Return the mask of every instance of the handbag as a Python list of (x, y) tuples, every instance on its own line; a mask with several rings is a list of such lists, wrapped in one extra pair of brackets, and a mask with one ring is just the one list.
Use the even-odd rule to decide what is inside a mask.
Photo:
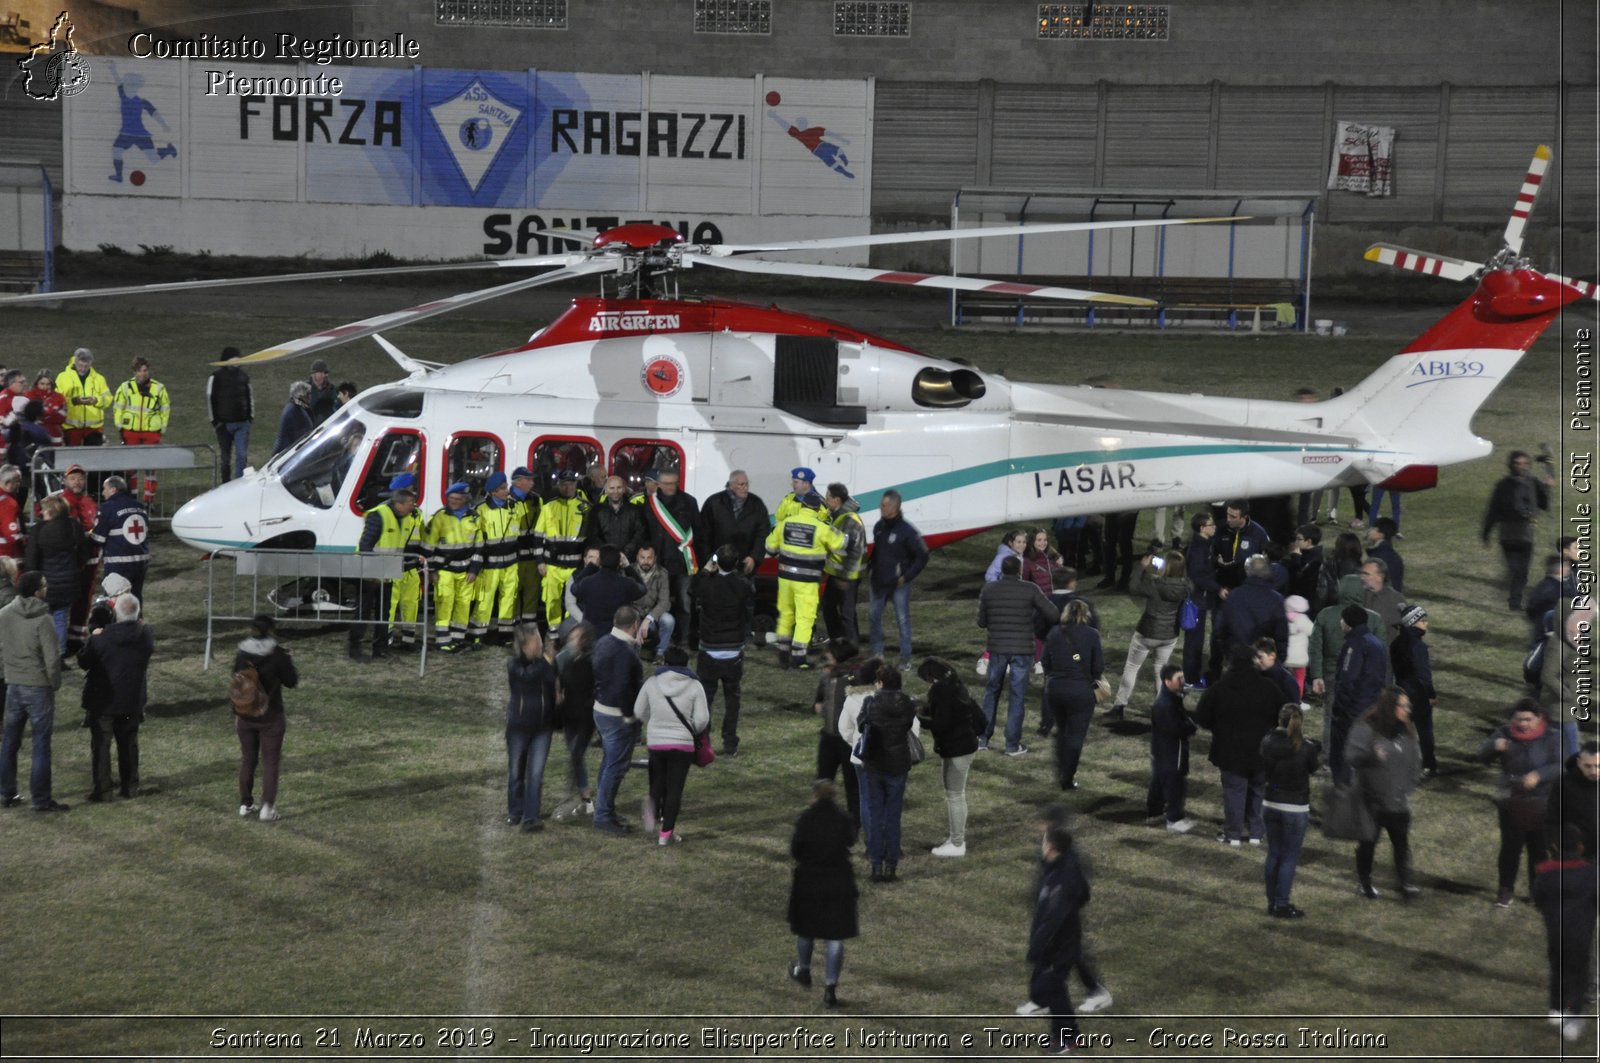
[(1112, 695), (1112, 691), (1109, 683), (1104, 677), (1094, 680), (1093, 689), (1096, 704), (1103, 704), (1111, 699)]
[(917, 733), (913, 730), (907, 730), (907, 748), (909, 764), (914, 765), (922, 762), (926, 757), (925, 749)]
[(1192, 598), (1186, 598), (1180, 608), (1178, 622), (1179, 628), (1184, 631), (1193, 630), (1199, 626), (1201, 616), (1201, 612), (1198, 606)]
[(1347, 785), (1332, 783), (1322, 791), (1323, 811), (1321, 831), (1329, 839), (1361, 842), (1373, 840), (1377, 835), (1377, 825), (1365, 801), (1363, 790), (1358, 779)]
[(684, 727), (693, 737), (694, 757), (694, 765), (701, 767), (708, 766), (716, 760), (716, 754), (712, 747), (708, 728), (702, 731), (696, 732), (678, 708), (671, 697), (667, 695), (666, 699), (671, 709)]

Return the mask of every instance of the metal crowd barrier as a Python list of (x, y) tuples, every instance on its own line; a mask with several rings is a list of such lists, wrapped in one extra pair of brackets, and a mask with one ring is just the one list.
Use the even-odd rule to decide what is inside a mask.
[[(81, 466), (93, 480), (111, 474), (126, 476), (129, 472), (145, 473), (155, 471), (158, 488), (147, 508), (151, 522), (170, 522), (173, 513), (185, 503), (218, 485), (220, 481), (220, 467), (215, 446), (211, 444), (161, 444), (42, 447), (34, 454), (29, 472), (30, 497), (36, 500), (61, 489), (65, 470), (75, 464)], [(30, 506), (30, 523), (36, 520), (37, 506)], [(134, 490), (135, 497), (143, 499), (143, 490)], [(98, 490), (92, 495), (99, 504)], [(130, 491), (135, 483), (130, 478)]]
[[(403, 632), (407, 624), (398, 620), (390, 626), (387, 616), (366, 620), (364, 608), (386, 583), (403, 575), (405, 558), (401, 554), (225, 548), (213, 551), (207, 561), (208, 583), (204, 669), (210, 670), (216, 621), (247, 623), (262, 612), (274, 616), (277, 624), (323, 625), (334, 624), (357, 624), (363, 627), (391, 626), (391, 640)], [(426, 559), (419, 559), (422, 584), (416, 630), (419, 658), (419, 677), (426, 674), (428, 646), (433, 633)], [(234, 562), (233, 577), (218, 574), (219, 565), (226, 560)]]

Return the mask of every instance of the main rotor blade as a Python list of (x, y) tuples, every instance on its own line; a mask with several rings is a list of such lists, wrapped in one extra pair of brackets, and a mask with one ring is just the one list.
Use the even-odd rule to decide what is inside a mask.
[(1142, 307), (1158, 306), (1153, 299), (1060, 287), (1034, 285), (983, 278), (925, 274), (855, 267), (783, 262), (750, 258), (722, 258), (686, 252), (684, 262), (743, 272), (899, 284), (934, 288), (989, 292)]
[(334, 280), (348, 278), (548, 266), (567, 266), (587, 258), (583, 254), (568, 253), (531, 257), (396, 267), (365, 268), (176, 282), (0, 296), (0, 306), (122, 295), (185, 291), (228, 287), (305, 281)]
[(771, 252), (887, 245), (942, 240), (1026, 235), (1240, 221), (1249, 220), (1250, 216), (1135, 220), (1097, 222), (1053, 223), (887, 234), (851, 236), (755, 244), (731, 244), (709, 245), (704, 254), (720, 257), (751, 252)]
[(1550, 148), (1539, 144), (1536, 149), (1505, 230), (1504, 239), (1513, 256), (1520, 255), (1527, 221), (1534, 207), (1543, 179), (1551, 158)]
[(1484, 264), (1471, 262), (1446, 256), (1430, 254), (1384, 243), (1371, 245), (1363, 255), (1366, 260), (1398, 268), (1440, 277), (1450, 280), (1466, 280), (1482, 268)]
[(491, 288), (467, 292), (340, 326), (265, 349), (223, 364), (259, 363), (297, 356), (321, 350), (386, 330), (517, 292), (589, 274), (615, 271), (620, 263), (613, 259), (588, 259), (558, 270)]

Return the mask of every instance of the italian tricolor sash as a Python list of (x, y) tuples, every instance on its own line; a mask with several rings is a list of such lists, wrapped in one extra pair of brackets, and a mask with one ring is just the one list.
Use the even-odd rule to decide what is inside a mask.
[(659, 501), (659, 493), (648, 494), (647, 502), (652, 512), (674, 541), (685, 562), (688, 574), (693, 575), (697, 573), (698, 568), (693, 550), (693, 530), (685, 530)]

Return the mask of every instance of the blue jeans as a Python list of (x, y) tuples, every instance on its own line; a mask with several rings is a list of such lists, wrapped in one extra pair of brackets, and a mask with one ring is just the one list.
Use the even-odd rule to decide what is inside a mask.
[(1220, 771), (1221, 779), (1224, 826), (1223, 834), (1230, 840), (1259, 839), (1264, 836), (1263, 802), (1265, 787), (1265, 772), (1259, 769), (1249, 775), (1232, 772), (1224, 769)]
[(630, 766), (632, 754), (637, 737), (634, 724), (623, 717), (613, 716), (596, 711), (594, 715), (595, 727), (602, 744), (602, 759), (598, 779), (593, 822), (597, 825), (609, 821), (619, 821), (615, 809), (616, 798), (622, 781)]
[(220, 477), (224, 481), (234, 478), (242, 477), (247, 461), (251, 429), (251, 421), (238, 422), (225, 422), (214, 426), (219, 448)]
[(1309, 818), (1309, 812), (1288, 812), (1269, 807), (1264, 809), (1267, 851), (1264, 874), (1267, 900), (1271, 907), (1283, 907), (1289, 905), (1292, 886)]
[[(844, 953), (843, 940), (825, 940), (825, 984), (836, 986), (840, 978)], [(814, 949), (815, 938), (796, 937), (797, 952), (797, 965), (806, 970), (810, 970)]]
[(907, 780), (907, 774), (888, 774), (863, 769), (862, 815), (869, 861), (874, 870), (897, 865), (900, 851), (902, 806)]
[(552, 731), (533, 732), (507, 728), (506, 737), (509, 765), (507, 791), (507, 813), (509, 818), (532, 823), (539, 823), (544, 771), (552, 739)]
[(910, 585), (902, 585), (890, 588), (872, 587), (869, 608), (869, 632), (874, 656), (883, 656), (885, 637), (883, 625), (883, 613), (892, 596), (894, 614), (900, 637), (899, 653), (902, 661), (909, 661), (912, 654), (912, 637), (909, 607)]
[(652, 621), (657, 635), (657, 642), (656, 653), (663, 654), (671, 642), (676, 625), (676, 620), (672, 612), (668, 611), (663, 613), (661, 617)]
[(67, 632), (69, 620), (70, 607), (64, 607), (51, 612), (53, 625), (56, 633), (59, 646), (64, 653), (67, 643)]
[(1376, 521), (1380, 515), (1380, 508), (1386, 496), (1390, 499), (1392, 507), (1392, 518), (1398, 532), (1401, 521), (1401, 492), (1376, 487), (1373, 494), (1370, 509), (1370, 521)]
[(986, 744), (994, 732), (998, 697), (1001, 684), (1009, 672), (1009, 709), (1004, 732), (1007, 752), (1020, 748), (1025, 712), (1024, 700), (1030, 679), (1033, 658), (1031, 653), (1024, 655), (991, 653), (986, 687), (982, 708), (988, 722), (982, 737)]
[(30, 783), (32, 806), (36, 809), (46, 808), (51, 802), (51, 742), (53, 730), (54, 704), (53, 691), (48, 688), (11, 684), (7, 689), (3, 729), (3, 739), (0, 743), (0, 797), (8, 799), (18, 793), (17, 776), (17, 760), (24, 723), (32, 727), (32, 756)]

